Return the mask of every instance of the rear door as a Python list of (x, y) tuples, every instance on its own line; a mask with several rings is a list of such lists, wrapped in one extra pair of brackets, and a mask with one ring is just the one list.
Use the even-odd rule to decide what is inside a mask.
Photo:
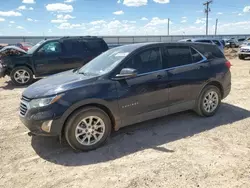
[(209, 63), (205, 61), (207, 60), (199, 52), (194, 49), (187, 46), (165, 46), (163, 50), (163, 68), (167, 69), (168, 80), (169, 94), (168, 106), (170, 106), (169, 111), (172, 113), (180, 111), (189, 109), (193, 107), (196, 97), (200, 90), (201, 84), (202, 86), (203, 81), (206, 77), (204, 74), (207, 67), (209, 67)]
[(61, 57), (63, 53), (63, 51), (61, 43), (57, 41), (50, 41), (46, 43), (41, 47), (39, 48), (37, 52), (35, 52), (32, 58), (33, 62), (36, 72), (36, 76), (44, 76), (57, 73), (62, 71), (63, 69), (63, 62), (61, 59)]
[(85, 42), (89, 50), (91, 51), (93, 58), (96, 57), (107, 50), (108, 50), (108, 47), (106, 43), (101, 39), (100, 40), (98, 39), (92, 39), (88, 40)]
[(65, 52), (61, 57), (62, 60), (64, 64), (63, 65), (63, 69), (66, 70), (77, 68), (78, 68), (89, 62), (89, 57), (91, 56), (90, 52), (87, 48), (84, 42), (80, 40), (65, 40), (63, 43), (64, 50)]

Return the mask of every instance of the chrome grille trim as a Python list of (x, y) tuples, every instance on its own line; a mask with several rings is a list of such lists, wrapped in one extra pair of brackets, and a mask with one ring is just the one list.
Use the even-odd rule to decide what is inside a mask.
[(19, 110), (20, 110), (19, 114), (23, 117), (25, 116), (29, 108), (29, 102), (32, 100), (26, 97), (22, 96)]

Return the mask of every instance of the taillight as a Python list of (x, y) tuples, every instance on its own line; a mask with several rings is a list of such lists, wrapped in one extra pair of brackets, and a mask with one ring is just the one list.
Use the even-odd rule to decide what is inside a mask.
[(231, 68), (232, 64), (228, 61), (225, 63), (229, 70)]

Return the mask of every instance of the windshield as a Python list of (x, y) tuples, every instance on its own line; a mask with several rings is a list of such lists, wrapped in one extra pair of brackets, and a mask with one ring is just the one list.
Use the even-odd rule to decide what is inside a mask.
[(26, 52), (29, 54), (33, 54), (41, 45), (42, 44), (46, 41), (43, 41), (45, 40), (41, 41), (35, 45)]
[(121, 46), (123, 47), (119, 47), (111, 49), (105, 52), (94, 59), (81, 68), (79, 71), (80, 74), (91, 75), (102, 75), (107, 73), (114, 69), (122, 60), (134, 50), (134, 48), (130, 46)]

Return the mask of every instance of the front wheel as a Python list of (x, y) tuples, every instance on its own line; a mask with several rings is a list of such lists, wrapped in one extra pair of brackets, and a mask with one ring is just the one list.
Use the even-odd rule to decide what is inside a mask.
[(84, 108), (79, 110), (72, 114), (66, 124), (65, 131), (65, 137), (68, 143), (72, 148), (76, 150), (87, 151), (95, 149), (99, 147), (103, 144), (105, 143), (111, 132), (111, 121), (108, 115), (102, 110), (98, 108), (94, 107), (87, 107), (89, 108)]
[(237, 56), (240, 58), (238, 59), (244, 60), (244, 56), (242, 55)]
[(28, 68), (24, 66), (20, 66), (22, 67), (17, 67), (12, 70), (10, 76), (13, 83), (18, 86), (22, 86), (27, 85), (32, 83), (33, 79), (33, 75), (32, 71)]
[(221, 93), (219, 89), (215, 86), (211, 85), (207, 86), (206, 86), (201, 93), (201, 95), (200, 95), (196, 105), (196, 111), (199, 115), (209, 117), (209, 116), (213, 116), (216, 112), (220, 106), (221, 102)]

